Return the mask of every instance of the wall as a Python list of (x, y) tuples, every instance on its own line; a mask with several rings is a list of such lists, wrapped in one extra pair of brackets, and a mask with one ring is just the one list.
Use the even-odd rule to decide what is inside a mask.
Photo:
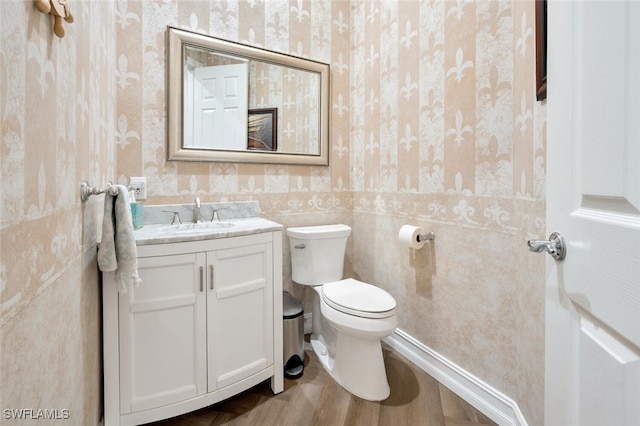
[(115, 128), (114, 113), (115, 28), (113, 4), (109, 2), (70, 2), (75, 24), (65, 24), (66, 36), (60, 40), (52, 34), (52, 17), (40, 14), (31, 1), (1, 1), (0, 5), (1, 27), (1, 76), (0, 80), (2, 181), (0, 197), (0, 395), (3, 421), (12, 424), (4, 409), (41, 409), (58, 410), (54, 415), (70, 417), (75, 424), (98, 424), (101, 417), (101, 306), (95, 253), (103, 206), (99, 200), (80, 203), (79, 182), (86, 178), (96, 185), (104, 185), (115, 173), (112, 143)]
[[(354, 214), (352, 265), (355, 276), (385, 288), (398, 299), (400, 328), (516, 401), (530, 425), (543, 424), (544, 320), (544, 259), (529, 254), (525, 240), (545, 233), (545, 128), (545, 109), (535, 98), (534, 2), (434, 2), (354, 1), (352, 10), (351, 125), (350, 146)], [(436, 233), (435, 242), (414, 253), (397, 243), (397, 231), (407, 222)]]

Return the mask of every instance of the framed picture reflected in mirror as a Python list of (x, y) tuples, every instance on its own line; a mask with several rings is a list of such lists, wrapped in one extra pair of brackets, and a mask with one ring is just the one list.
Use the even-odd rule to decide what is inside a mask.
[(252, 150), (273, 151), (277, 151), (277, 108), (264, 108), (262, 109), (249, 109), (248, 114), (248, 136), (247, 149)]
[(535, 17), (536, 39), (536, 96), (538, 101), (546, 100), (547, 92), (547, 0), (535, 0)]

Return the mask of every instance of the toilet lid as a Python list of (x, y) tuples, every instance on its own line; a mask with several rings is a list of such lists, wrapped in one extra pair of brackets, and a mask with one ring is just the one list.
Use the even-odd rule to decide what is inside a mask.
[(395, 314), (396, 303), (395, 299), (387, 292), (375, 286), (352, 279), (345, 279), (343, 280), (329, 283), (322, 285), (322, 296), (324, 301), (333, 308), (340, 311), (351, 315), (368, 318), (385, 318)]

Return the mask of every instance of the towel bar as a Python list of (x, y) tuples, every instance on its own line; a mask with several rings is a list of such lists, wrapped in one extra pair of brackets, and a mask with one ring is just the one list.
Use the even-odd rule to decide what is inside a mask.
[[(108, 187), (104, 189), (100, 189), (96, 187), (92, 187), (86, 180), (82, 180), (80, 189), (80, 193), (82, 202), (86, 202), (88, 198), (92, 195), (98, 195), (103, 193), (107, 193), (112, 196), (118, 195), (118, 187), (111, 182), (107, 182)], [(129, 185), (126, 189), (130, 190), (133, 188)]]

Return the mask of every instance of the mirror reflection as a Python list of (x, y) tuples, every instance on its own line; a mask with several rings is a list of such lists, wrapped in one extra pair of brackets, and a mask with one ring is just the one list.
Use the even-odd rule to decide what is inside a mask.
[(169, 27), (168, 32), (168, 91), (169, 159), (254, 162), (327, 165), (328, 161), (328, 65), (313, 61), (273, 52)]

